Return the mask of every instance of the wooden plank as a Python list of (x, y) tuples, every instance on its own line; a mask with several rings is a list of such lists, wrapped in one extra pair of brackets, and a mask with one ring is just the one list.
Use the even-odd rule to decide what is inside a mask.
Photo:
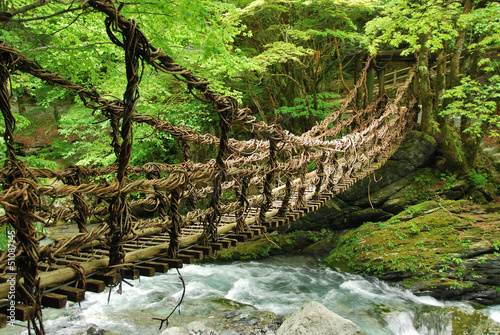
[(247, 236), (247, 239), (251, 239), (254, 235), (254, 232), (252, 231), (244, 231), (240, 232), (240, 235), (244, 235)]
[(89, 278), (90, 279), (86, 279), (86, 288), (87, 290), (92, 292), (99, 293), (103, 292), (105, 290), (106, 286), (105, 282), (101, 280)]
[(157, 262), (147, 262), (141, 264), (147, 267), (150, 267), (154, 268), (156, 272), (163, 273), (167, 273), (169, 268), (168, 264)]
[(243, 234), (230, 234), (232, 235), (228, 235), (228, 238), (237, 240), (239, 242), (246, 242), (248, 238), (247, 235)]
[(211, 246), (213, 251), (219, 251), (223, 249), (223, 244), (221, 243), (211, 243), (211, 245), (209, 246)]
[(267, 228), (265, 226), (261, 225), (255, 225), (251, 226), (251, 229), (254, 230), (259, 230), (259, 234), (263, 234), (263, 233), (267, 232)]
[(67, 287), (63, 287), (56, 290), (56, 293), (61, 294), (67, 296), (67, 299), (74, 302), (80, 302), (84, 300), (85, 298), (85, 290), (83, 289), (74, 287), (66, 286)]
[(237, 246), (239, 242), (239, 241), (235, 239), (228, 236), (227, 239), (225, 236), (224, 240), (219, 240), (219, 242), (224, 243), (226, 243), (223, 241), (227, 241), (229, 242), (231, 247)]
[(100, 280), (105, 282), (105, 285), (110, 286), (114, 286), (118, 284), (122, 281), (122, 277), (120, 273), (116, 272), (112, 274), (105, 274), (99, 273), (92, 276), (95, 279)]
[(154, 276), (156, 272), (155, 268), (151, 267), (141, 266), (135, 266), (135, 269), (139, 270), (139, 273), (141, 276), (152, 277)]
[(65, 307), (67, 302), (67, 296), (51, 292), (47, 293), (45, 293), (42, 297), (42, 305), (46, 307), (50, 307), (59, 309)]
[(227, 248), (231, 247), (231, 241), (227, 240), (220, 240), (217, 242), (223, 245), (223, 248)]
[(0, 329), (3, 328), (5, 328), (7, 325), (7, 316), (4, 314), (0, 314)]
[(267, 220), (260, 223), (267, 228), (265, 229), (267, 230), (273, 230), (278, 226), (278, 222), (276, 220), (272, 219), (271, 220)]
[[(15, 306), (15, 319), (21, 321), (26, 321), (34, 319), (35, 314), (34, 311), (34, 307), (32, 306), (22, 304), (18, 304), (16, 305)], [(2, 312), (5, 313), (7, 309), (7, 307), (6, 307), (2, 309)]]
[(180, 253), (176, 256), (184, 262), (182, 263), (190, 264), (194, 263), (194, 257), (192, 255), (184, 254), (180, 254)]
[(173, 259), (165, 258), (161, 258), (157, 261), (168, 264), (169, 268), (182, 268), (183, 266), (183, 261), (180, 259)]
[(253, 236), (257, 236), (261, 234), (263, 232), (259, 229), (255, 228), (252, 227), (251, 230), (253, 234)]
[(211, 246), (207, 246), (197, 245), (192, 248), (193, 250), (197, 250), (202, 251), (204, 257), (205, 256), (211, 256), (212, 254), (212, 248)]
[(198, 260), (202, 258), (203, 258), (203, 251), (199, 250), (187, 249), (181, 251), (183, 255), (184, 254), (193, 256), (194, 259)]
[(126, 279), (128, 279), (135, 280), (140, 278), (140, 271), (137, 269), (123, 269), (121, 272), (122, 277)]

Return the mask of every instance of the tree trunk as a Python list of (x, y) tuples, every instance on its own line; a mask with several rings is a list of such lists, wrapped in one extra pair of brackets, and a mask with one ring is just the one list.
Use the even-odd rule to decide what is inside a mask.
[(428, 134), (433, 134), (433, 128), (432, 124), (434, 120), (433, 109), (433, 95), (431, 90), (429, 70), (429, 55), (430, 51), (426, 45), (428, 39), (428, 35), (420, 35), (420, 42), (421, 46), (419, 55), (418, 68), (418, 75), (420, 87), (420, 95), (422, 108), (421, 129), (424, 132)]
[(370, 67), (367, 74), (367, 79), (366, 79), (368, 103), (369, 104), (373, 101), (374, 97), (374, 93), (375, 75), (375, 69), (372, 67)]
[[(438, 117), (440, 132), (436, 137), (438, 144), (446, 159), (445, 168), (462, 173), (468, 173), (472, 165), (470, 163), (475, 161), (479, 144), (475, 135), (463, 132), (458, 136), (452, 122), (451, 117)], [(450, 88), (454, 87), (460, 83), (460, 61), (464, 47), (466, 33), (466, 29), (459, 29), (459, 34), (455, 41), (449, 71), (449, 77), (446, 87)], [(465, 0), (463, 10), (463, 14), (468, 14), (472, 8), (472, 0)], [(467, 128), (471, 120), (462, 117), (461, 122), (461, 130)], [(454, 100), (452, 99), (445, 99), (442, 103), (441, 110), (445, 110), (449, 104)], [(435, 101), (440, 101), (440, 95)]]
[[(478, 136), (469, 132), (464, 131), (472, 125), (472, 119), (462, 115), (461, 120), (461, 124), (460, 128), (462, 145), (466, 162), (465, 170), (468, 172), (475, 167), (477, 155), (482, 138), (482, 136), (486, 132), (489, 124), (483, 121), (481, 127), (481, 136)], [(476, 50), (473, 54), (471, 67), (469, 73), (472, 78), (477, 78), (479, 69), (478, 64), (480, 57), (479, 51)]]
[(383, 69), (377, 72), (378, 81), (379, 89), (379, 93), (378, 91), (379, 97), (380, 97), (384, 95), (385, 93), (385, 68), (383, 68)]
[[(363, 64), (364, 58), (365, 60), (364, 54), (358, 53), (355, 57), (354, 81), (354, 84), (356, 84), (363, 69)], [(357, 90), (356, 99), (356, 108), (359, 110), (363, 108), (363, 86), (362, 86)]]

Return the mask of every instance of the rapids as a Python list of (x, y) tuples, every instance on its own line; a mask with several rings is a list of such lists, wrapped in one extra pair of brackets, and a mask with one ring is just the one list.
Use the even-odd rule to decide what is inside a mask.
[[(188, 265), (180, 270), (186, 284), (186, 291), (180, 314), (176, 312), (170, 319), (170, 326), (181, 326), (193, 321), (211, 320), (213, 325), (224, 318), (215, 300), (223, 298), (238, 302), (237, 308), (250, 310), (252, 306), (260, 310), (268, 310), (280, 316), (291, 314), (308, 301), (317, 301), (336, 313), (356, 323), (369, 334), (395, 334), (399, 335), (420, 334), (443, 334), (447, 333), (446, 324), (438, 322), (433, 329), (415, 328), (413, 321), (423, 307), (435, 306), (466, 305), (458, 302), (443, 302), (427, 296), (417, 296), (403, 288), (391, 286), (381, 281), (333, 270), (319, 263), (311, 257), (299, 256), (281, 256), (253, 262), (236, 262), (225, 264)], [(153, 317), (162, 318), (169, 314), (182, 295), (182, 284), (176, 272), (172, 270), (168, 273), (133, 281), (133, 287), (123, 285), (123, 294), (112, 293), (109, 305), (107, 293), (98, 294), (87, 292), (86, 299), (81, 304), (69, 303), (64, 310), (44, 309), (44, 318), (47, 334), (62, 335), (83, 334), (94, 325), (114, 333), (131, 335), (142, 334), (158, 334), (159, 321), (154, 321)], [(26, 328), (9, 326), (0, 330), (0, 335), (13, 335), (27, 333)], [(498, 322), (500, 321), (500, 305), (483, 310)]]

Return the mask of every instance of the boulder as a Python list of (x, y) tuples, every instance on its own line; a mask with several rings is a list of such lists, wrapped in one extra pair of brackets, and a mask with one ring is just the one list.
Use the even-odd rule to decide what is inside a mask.
[(358, 335), (367, 334), (361, 328), (352, 322), (332, 312), (319, 303), (313, 301), (307, 303), (299, 310), (286, 319), (277, 331), (277, 335), (307, 335), (311, 334), (320, 335), (329, 335), (333, 334), (340, 335)]
[(418, 172), (414, 172), (409, 175), (387, 186), (382, 188), (375, 192), (370, 189), (370, 197), (368, 197), (368, 194), (362, 198), (355, 201), (353, 204), (357, 206), (365, 207), (369, 207), (370, 205), (377, 206), (381, 206), (388, 199), (397, 192), (403, 188), (407, 185), (414, 181), (414, 179)]
[(498, 226), (500, 219), (500, 212), (494, 210), (499, 207), (490, 205), (482, 207), (475, 203), (462, 200), (440, 200), (424, 202), (407, 208), (387, 221), (374, 223), (368, 222), (342, 236), (326, 260), (331, 267), (375, 276), (382, 279), (399, 283), (419, 294), (430, 295), (438, 299), (470, 301), (478, 305), (494, 305), (500, 303), (500, 256), (498, 252), (500, 244), (500, 230)]
[[(330, 229), (339, 230), (344, 229), (344, 213), (349, 211), (349, 205), (348, 205), (339, 199), (334, 198), (326, 202), (326, 204), (316, 211), (312, 212), (298, 220), (292, 222), (290, 228), (292, 230), (313, 230)], [(358, 210), (361, 208), (357, 207), (355, 208)]]
[(368, 177), (356, 183), (348, 189), (338, 196), (339, 198), (348, 203), (353, 203), (361, 199), (365, 198), (368, 193), (368, 188), (372, 194), (396, 182), (405, 177), (420, 167), (423, 167), (430, 162), (436, 150), (436, 144), (433, 138), (422, 133), (414, 131), (407, 135), (402, 145), (387, 162), (383, 167), (378, 170), (373, 174), (376, 180), (369, 180), (373, 177)]
[(168, 328), (159, 334), (162, 335), (189, 335), (190, 333), (188, 330), (182, 327), (172, 327)]
[(373, 222), (386, 220), (390, 218), (392, 214), (384, 211), (384, 210), (376, 208), (367, 208), (352, 212), (346, 215), (345, 220), (346, 224), (344, 228), (353, 227), (357, 227), (366, 222)]
[(405, 138), (401, 147), (392, 155), (391, 160), (398, 161), (403, 161), (414, 167), (420, 167), (429, 163), (436, 150), (436, 142), (431, 136), (417, 131), (411, 131)]
[(473, 335), (500, 334), (500, 325), (484, 313), (469, 306), (446, 306), (444, 307), (422, 306), (414, 321), (415, 328), (422, 334), (427, 334), (430, 329), (438, 329), (437, 324), (442, 323), (443, 320), (446, 320), (446, 330), (442, 328), (444, 334), (457, 335), (468, 334)]

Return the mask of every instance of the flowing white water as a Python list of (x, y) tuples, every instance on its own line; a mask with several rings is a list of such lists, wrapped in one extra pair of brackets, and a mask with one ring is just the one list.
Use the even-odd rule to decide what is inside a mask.
[[(225, 264), (187, 265), (180, 271), (186, 283), (186, 293), (182, 307), (182, 312), (171, 317), (171, 325), (182, 325), (194, 320), (217, 317), (206, 302), (216, 298), (227, 298), (265, 310), (271, 311), (281, 316), (293, 313), (305, 303), (313, 300), (321, 303), (334, 312), (356, 323), (370, 334), (395, 334), (399, 335), (422, 334), (447, 334), (446, 324), (439, 325), (436, 329), (415, 328), (413, 322), (416, 311), (423, 306), (434, 306), (457, 305), (457, 303), (442, 302), (430, 297), (419, 297), (406, 290), (388, 285), (380, 281), (340, 272), (315, 264), (311, 257), (274, 257), (263, 261)], [(48, 334), (65, 335), (85, 333), (91, 325), (121, 334), (158, 334), (159, 321), (152, 321), (153, 317), (166, 317), (182, 295), (182, 285), (175, 270), (167, 274), (133, 281), (134, 287), (124, 286), (124, 295), (112, 293), (111, 302), (107, 304), (108, 295), (87, 292), (86, 299), (80, 304), (69, 304), (64, 310), (44, 309), (45, 324)], [(10, 327), (0, 330), (0, 335), (27, 333), (20, 327)], [(494, 318), (500, 320), (500, 306), (495, 306), (485, 311)]]

